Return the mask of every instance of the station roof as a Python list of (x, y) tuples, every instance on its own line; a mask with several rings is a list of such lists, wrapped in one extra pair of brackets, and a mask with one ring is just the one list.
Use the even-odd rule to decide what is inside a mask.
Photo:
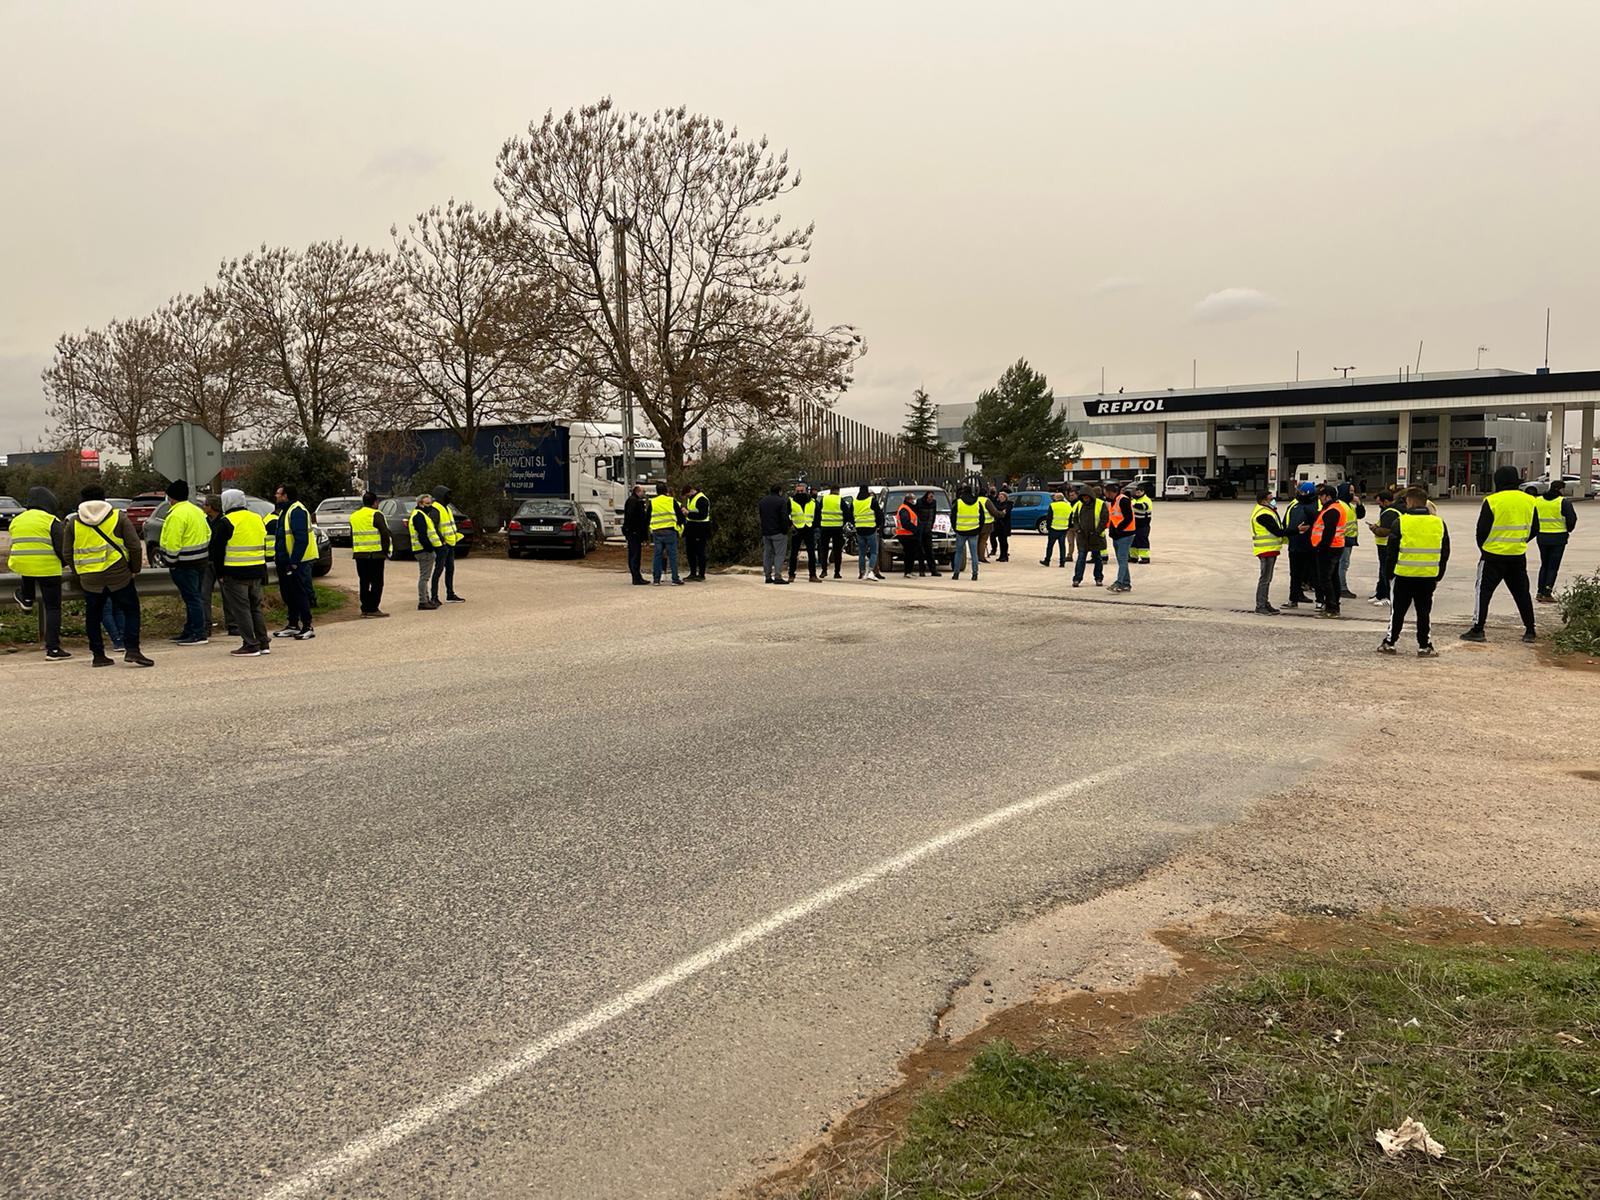
[(1556, 404), (1592, 404), (1600, 399), (1600, 370), (1539, 374), (1493, 370), (1446, 375), (1353, 379), (1205, 389), (1181, 389), (1082, 397), (1087, 418), (1098, 423), (1147, 425), (1159, 421), (1185, 421), (1331, 417), (1457, 410), (1477, 412), (1511, 410), (1543, 413)]

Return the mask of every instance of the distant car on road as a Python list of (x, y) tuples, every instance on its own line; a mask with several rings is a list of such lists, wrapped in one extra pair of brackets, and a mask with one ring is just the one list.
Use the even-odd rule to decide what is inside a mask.
[[(388, 528), (391, 539), (391, 557), (395, 559), (413, 559), (408, 521), (410, 514), (416, 507), (416, 495), (391, 497), (380, 501), (378, 508)], [(452, 504), (449, 507), (463, 539), (456, 546), (457, 558), (467, 558), (475, 546), (476, 534), (474, 522)]]
[(0, 496), (0, 529), (9, 529), (12, 519), (24, 511), (23, 507), (15, 498), (8, 496)]
[(569, 498), (537, 497), (523, 501), (506, 526), (508, 558), (518, 558), (542, 549), (561, 549), (578, 558), (583, 558), (598, 545), (596, 523)]
[(1210, 490), (1205, 482), (1198, 477), (1183, 475), (1167, 476), (1162, 498), (1171, 499), (1209, 499)]
[(341, 546), (350, 545), (352, 540), (349, 515), (362, 507), (362, 499), (359, 495), (325, 498), (317, 507), (312, 516), (312, 521), (326, 532), (332, 544)]
[[(160, 537), (165, 518), (172, 505), (164, 498), (146, 521), (142, 534), (146, 549), (146, 557), (152, 566), (165, 567), (172, 565), (170, 559), (160, 548)], [(333, 563), (332, 544), (325, 531), (313, 524), (312, 531), (317, 546), (318, 556), (313, 565), (313, 577), (322, 577), (329, 573)], [(275, 511), (275, 505), (270, 501), (251, 496), (245, 496), (246, 508), (264, 518)], [(269, 545), (267, 555), (268, 568), (275, 570), (274, 556)], [(207, 498), (203, 495), (191, 497), (193, 502), (203, 506)]]
[(128, 503), (126, 512), (136, 531), (142, 535), (145, 524), (156, 509), (166, 503), (166, 495), (160, 492), (146, 492), (133, 497)]

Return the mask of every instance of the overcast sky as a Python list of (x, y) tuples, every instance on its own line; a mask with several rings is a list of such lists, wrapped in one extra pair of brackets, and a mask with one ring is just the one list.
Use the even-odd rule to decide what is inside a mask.
[(1545, 306), (1554, 307), (1553, 368), (1600, 368), (1600, 94), (1593, 83), (1600, 10), (1593, 0), (1320, 0), (1158, 0), (920, 3), (612, 0), (604, 6), (479, 0), (245, 4), (0, 0), (0, 451), (32, 443), (45, 429), (37, 378), (58, 333), (142, 313), (211, 279), (219, 262), (266, 242), (297, 246), (332, 235), (386, 246), (388, 226), (450, 196), (491, 203), (494, 155), (532, 119), (610, 94), (629, 109), (688, 104), (788, 148), (805, 181), (784, 212), (818, 224), (808, 295), (819, 321), (856, 323), (871, 347), (840, 410), (894, 428), (915, 385), (945, 404), (968, 400), (1019, 355), (1046, 372), (1058, 393), (1112, 389), (1187, 386), (1194, 358), (1202, 385), (1291, 379), (1298, 348), (1307, 378), (1350, 364), (1366, 375), (1414, 362), (1421, 339), (1423, 370), (1470, 368), (1482, 343), (1485, 365), (1531, 369), (1541, 361)]

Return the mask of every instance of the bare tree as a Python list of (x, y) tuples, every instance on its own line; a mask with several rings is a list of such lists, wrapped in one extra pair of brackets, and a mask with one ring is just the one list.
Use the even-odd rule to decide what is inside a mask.
[(250, 338), (219, 287), (209, 287), (200, 294), (177, 297), (157, 313), (158, 328), (168, 345), (163, 383), (175, 416), (198, 423), (224, 443), (260, 420), (261, 402)]
[[(817, 329), (800, 296), (805, 283), (798, 268), (808, 260), (813, 227), (789, 228), (767, 207), (800, 184), (784, 153), (774, 154), (765, 141), (741, 141), (736, 129), (681, 108), (649, 115), (617, 113), (609, 99), (559, 117), (552, 112), (500, 151), (496, 186), (507, 206), (516, 256), (530, 276), (551, 285), (567, 333), (560, 348), (563, 371), (573, 384), (584, 379), (631, 393), (662, 439), (670, 477), (681, 470), (689, 433), (703, 421), (788, 419), (798, 400), (830, 401), (848, 386), (862, 340), (849, 325)], [(625, 224), (628, 265), (626, 322), (624, 326), (611, 264), (613, 219)]]
[(394, 287), (381, 341), (399, 393), (414, 396), (422, 420), (440, 422), (450, 429), (464, 448), (471, 446), (480, 426), (529, 417), (543, 388), (539, 374), (551, 364), (548, 299), (522, 274), (506, 252), (508, 226), (502, 213), (482, 214), (470, 204), (450, 201), (442, 209), (436, 206), (419, 215), (403, 234), (395, 227)]
[(42, 375), (52, 423), (67, 443), (79, 447), (92, 434), (103, 435), (116, 448), (127, 453), (135, 470), (143, 466), (143, 444), (168, 422), (170, 411), (161, 381), (166, 364), (166, 345), (152, 317), (113, 321), (102, 330), (89, 330), (80, 335), (63, 335), (57, 342), (55, 358)]
[(378, 329), (384, 307), (387, 272), (384, 256), (339, 241), (314, 243), (300, 255), (283, 248), (267, 248), (222, 266), (219, 286), (249, 339), (267, 404), (263, 427), (268, 434), (291, 434), (309, 442), (326, 440), (343, 425), (358, 423), (361, 414), (378, 402), (383, 389), (375, 380), (379, 365)]

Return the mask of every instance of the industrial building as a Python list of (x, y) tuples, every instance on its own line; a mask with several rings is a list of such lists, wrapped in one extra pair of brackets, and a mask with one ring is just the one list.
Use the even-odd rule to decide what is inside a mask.
[[(1228, 479), (1242, 491), (1286, 490), (1300, 464), (1332, 464), (1363, 491), (1398, 483), (1422, 483), (1436, 496), (1474, 494), (1487, 490), (1496, 467), (1512, 464), (1528, 479), (1569, 472), (1588, 480), (1596, 476), (1594, 413), (1600, 394), (1600, 371), (1522, 373), (1505, 370), (1411, 374), (1241, 386), (1075, 396), (1057, 399), (1078, 435), (1126, 458), (1147, 457), (1158, 481), (1174, 473)], [(973, 404), (940, 406), (941, 437), (957, 446), (963, 441), (963, 425)], [(1575, 438), (1567, 437), (1570, 415)], [(1109, 476), (1133, 473), (1108, 469)]]

